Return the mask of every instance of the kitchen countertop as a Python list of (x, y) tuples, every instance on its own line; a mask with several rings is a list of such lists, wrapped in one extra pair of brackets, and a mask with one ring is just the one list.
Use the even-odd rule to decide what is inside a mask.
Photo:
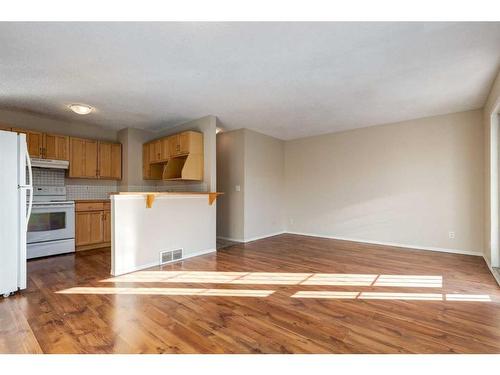
[(146, 207), (151, 208), (154, 201), (156, 197), (166, 196), (181, 195), (204, 195), (208, 197), (208, 204), (211, 206), (218, 196), (224, 194), (219, 192), (119, 192), (115, 193), (111, 193), (110, 196), (114, 196), (135, 195), (144, 196), (146, 199)]
[(110, 201), (109, 197), (108, 199), (79, 199), (73, 201), (76, 203), (109, 203)]

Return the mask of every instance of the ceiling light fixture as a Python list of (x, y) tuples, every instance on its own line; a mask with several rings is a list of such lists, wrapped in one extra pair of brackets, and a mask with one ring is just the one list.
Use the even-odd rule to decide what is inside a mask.
[(80, 115), (84, 115), (88, 114), (93, 111), (93, 107), (90, 106), (85, 104), (70, 104), (69, 107), (72, 111)]

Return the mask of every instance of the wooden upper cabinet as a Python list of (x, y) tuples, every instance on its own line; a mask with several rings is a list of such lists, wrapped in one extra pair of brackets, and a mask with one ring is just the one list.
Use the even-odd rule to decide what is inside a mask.
[(162, 139), (154, 141), (148, 143), (149, 147), (149, 161), (150, 163), (154, 163), (162, 161), (167, 159), (168, 155), (164, 160), (163, 158), (163, 154)]
[(99, 142), (99, 149), (98, 153), (99, 157), (99, 170), (98, 174), (99, 178), (104, 179), (115, 179), (120, 180), (122, 177), (122, 148), (121, 144), (117, 143)]
[(143, 164), (143, 179), (150, 179), (151, 176), (150, 171), (150, 162), (149, 155), (150, 145), (149, 143), (145, 143), (144, 145), (143, 143), (143, 152), (142, 156)]
[(12, 128), (12, 131), (23, 134), (26, 134), (28, 152), (30, 157), (39, 158), (43, 158), (43, 133), (39, 132), (16, 128)]
[(196, 140), (195, 138), (199, 135), (201, 135), (200, 133), (190, 132), (184, 132), (179, 134), (179, 153), (182, 154), (186, 154), (192, 152), (197, 152), (192, 145)]
[(204, 154), (203, 145), (203, 133), (195, 131), (186, 131), (143, 144), (143, 179), (162, 180), (191, 180), (198, 181), (203, 179)]
[(163, 138), (160, 140), (161, 148), (161, 159), (162, 161), (166, 161), (169, 159), (170, 155), (170, 150), (168, 138)]
[(155, 151), (155, 143), (153, 142), (149, 142), (148, 145), (149, 157), (148, 159), (150, 163), (155, 162), (157, 158)]
[(163, 169), (163, 164), (155, 164), (150, 162), (150, 157), (154, 157), (155, 154), (154, 151), (155, 144), (151, 142), (143, 144), (143, 180), (161, 180)]
[(180, 150), (179, 135), (177, 134), (175, 135), (170, 136), (166, 139), (168, 140), (169, 148), (169, 155), (170, 157), (179, 155)]
[(157, 140), (143, 144), (146, 146), (147, 144), (148, 154), (148, 159), (149, 163), (155, 163), (167, 161), (169, 157), (169, 146), (167, 140), (164, 138)]
[(43, 154), (44, 158), (48, 159), (63, 160), (69, 160), (69, 136), (50, 134), (43, 134)]
[(94, 140), (70, 137), (70, 162), (69, 177), (78, 178), (98, 178), (98, 141)]
[(122, 147), (120, 143), (100, 142), (96, 140), (78, 138), (70, 137), (70, 162), (69, 177), (76, 178), (89, 178), (94, 179), (98, 178), (105, 179), (116, 179), (118, 180), (122, 178)]
[(190, 153), (203, 153), (203, 136), (201, 133), (192, 131), (187, 131), (169, 137), (170, 155), (172, 157), (186, 155)]

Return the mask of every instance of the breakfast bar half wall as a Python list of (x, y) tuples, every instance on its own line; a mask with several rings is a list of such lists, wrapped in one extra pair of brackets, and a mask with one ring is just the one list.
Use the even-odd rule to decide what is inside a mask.
[(137, 192), (123, 192), (111, 195), (112, 227), (112, 251), (111, 274), (115, 276), (159, 265), (171, 260), (184, 259), (216, 251), (216, 205), (213, 204), (220, 193), (210, 192), (179, 192), (159, 193)]

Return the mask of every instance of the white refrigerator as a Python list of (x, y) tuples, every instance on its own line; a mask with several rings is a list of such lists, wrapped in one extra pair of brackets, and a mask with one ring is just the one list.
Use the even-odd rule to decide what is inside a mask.
[(26, 251), (27, 245), (27, 224), (31, 213), (32, 199), (32, 177), (30, 160), (27, 149), (26, 138), (24, 134), (0, 130), (0, 295), (6, 297), (20, 289), (25, 289), (27, 281), (26, 269), (27, 265)]

